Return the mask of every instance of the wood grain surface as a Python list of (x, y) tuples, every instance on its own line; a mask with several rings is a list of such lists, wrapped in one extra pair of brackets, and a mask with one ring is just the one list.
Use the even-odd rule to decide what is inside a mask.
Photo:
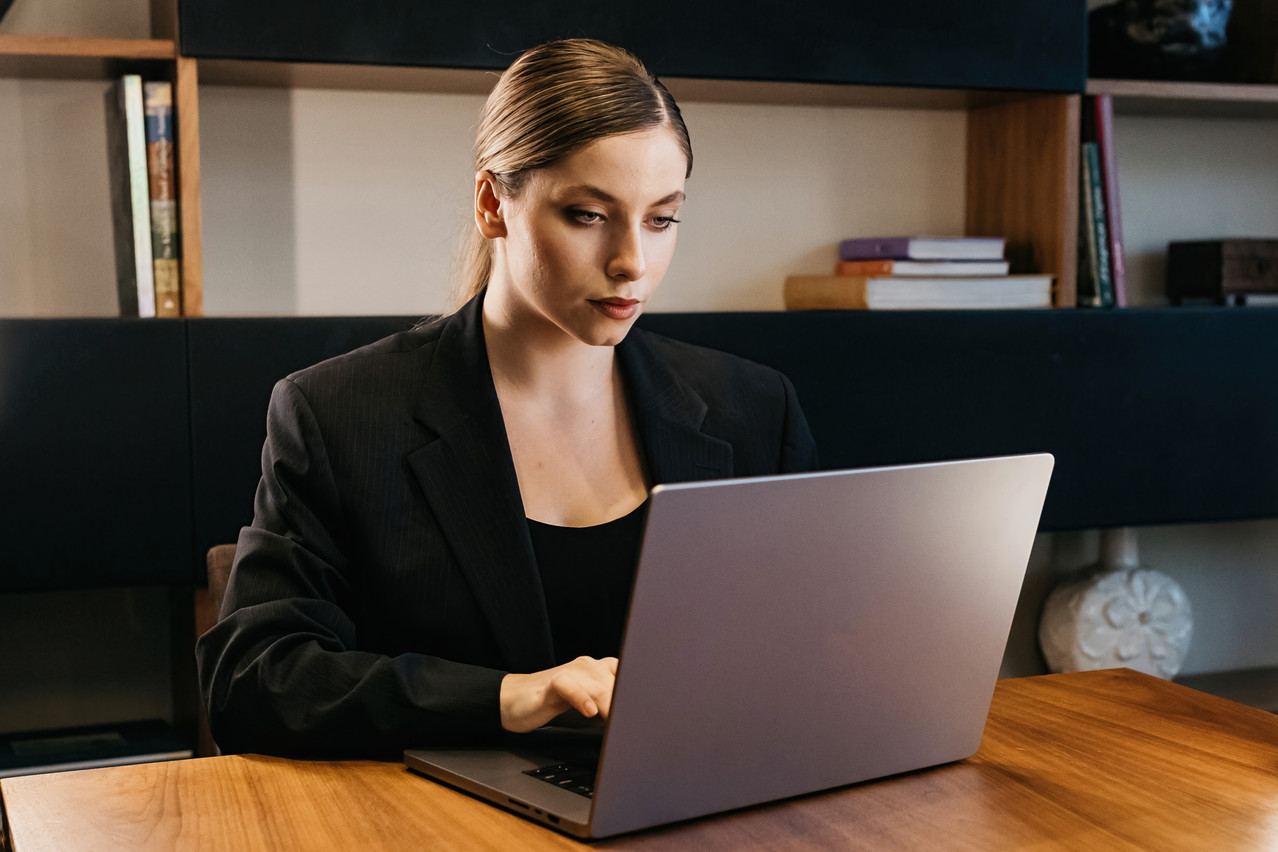
[[(956, 764), (592, 844), (607, 850), (827, 849), (1243, 850), (1278, 848), (1278, 716), (1130, 671), (1116, 670), (1000, 681), (978, 755)], [(0, 780), (14, 852), (82, 850), (560, 849), (578, 847), (578, 842), (407, 772), (397, 763), (296, 761), (252, 755), (238, 755)]]
[(200, 175), (200, 143), (198, 97), (198, 73), (196, 61), (178, 56), (174, 71), (174, 104), (175, 108), (179, 214), (181, 233), (181, 282), (182, 316), (194, 317), (203, 316), (202, 233)]
[(1045, 273), (1056, 277), (1056, 307), (1075, 307), (1076, 298), (1078, 187), (1080, 101), (1078, 95), (1040, 95), (971, 109), (968, 114), (965, 234), (976, 236), (1004, 236), (1007, 240), (1006, 256), (1014, 273)]

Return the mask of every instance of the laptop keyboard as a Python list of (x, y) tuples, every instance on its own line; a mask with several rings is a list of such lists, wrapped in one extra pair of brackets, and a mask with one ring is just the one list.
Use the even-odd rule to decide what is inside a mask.
[(594, 782), (597, 771), (597, 765), (559, 763), (527, 770), (523, 773), (574, 793), (592, 798)]

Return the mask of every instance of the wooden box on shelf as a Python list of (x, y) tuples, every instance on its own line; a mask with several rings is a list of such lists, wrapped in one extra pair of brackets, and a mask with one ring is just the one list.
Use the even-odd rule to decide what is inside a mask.
[(1187, 299), (1201, 298), (1223, 303), (1235, 296), (1278, 293), (1278, 239), (1225, 239), (1202, 241), (1177, 241), (1169, 243), (1167, 270), (1167, 294), (1172, 304), (1179, 304)]

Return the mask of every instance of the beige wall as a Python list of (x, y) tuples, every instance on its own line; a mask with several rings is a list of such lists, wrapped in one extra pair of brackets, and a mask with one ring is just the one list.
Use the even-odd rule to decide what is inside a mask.
[(1179, 118), (1119, 115), (1115, 134), (1127, 262), (1132, 280), (1132, 290), (1138, 304), (1165, 304), (1166, 249), (1169, 241), (1234, 237), (1278, 237), (1278, 120)]
[[(208, 314), (296, 313), (327, 314), (427, 313), (445, 309), (457, 246), (469, 223), (472, 180), (469, 149), (482, 99), (478, 96), (274, 90), (209, 87), (202, 90), (206, 303)], [(674, 263), (654, 307), (659, 310), (780, 310), (782, 280), (791, 272), (820, 272), (833, 266), (838, 239), (881, 229), (953, 234), (962, 231), (965, 115), (954, 111), (907, 111), (687, 103), (682, 106), (693, 137), (696, 161)]]

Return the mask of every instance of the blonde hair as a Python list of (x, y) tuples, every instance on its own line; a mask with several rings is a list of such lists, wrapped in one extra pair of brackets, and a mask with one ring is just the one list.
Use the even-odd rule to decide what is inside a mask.
[[(544, 43), (525, 52), (501, 75), (482, 111), (474, 149), (475, 170), (492, 172), (501, 194), (516, 198), (534, 170), (550, 167), (576, 151), (604, 137), (662, 127), (670, 130), (687, 158), (687, 175), (691, 174), (692, 154), (689, 135), (678, 107), (670, 93), (635, 56), (625, 50), (591, 39), (571, 39)], [(455, 308), (464, 304), (486, 287), (492, 270), (492, 243), (472, 227), (467, 236), (453, 293)]]

